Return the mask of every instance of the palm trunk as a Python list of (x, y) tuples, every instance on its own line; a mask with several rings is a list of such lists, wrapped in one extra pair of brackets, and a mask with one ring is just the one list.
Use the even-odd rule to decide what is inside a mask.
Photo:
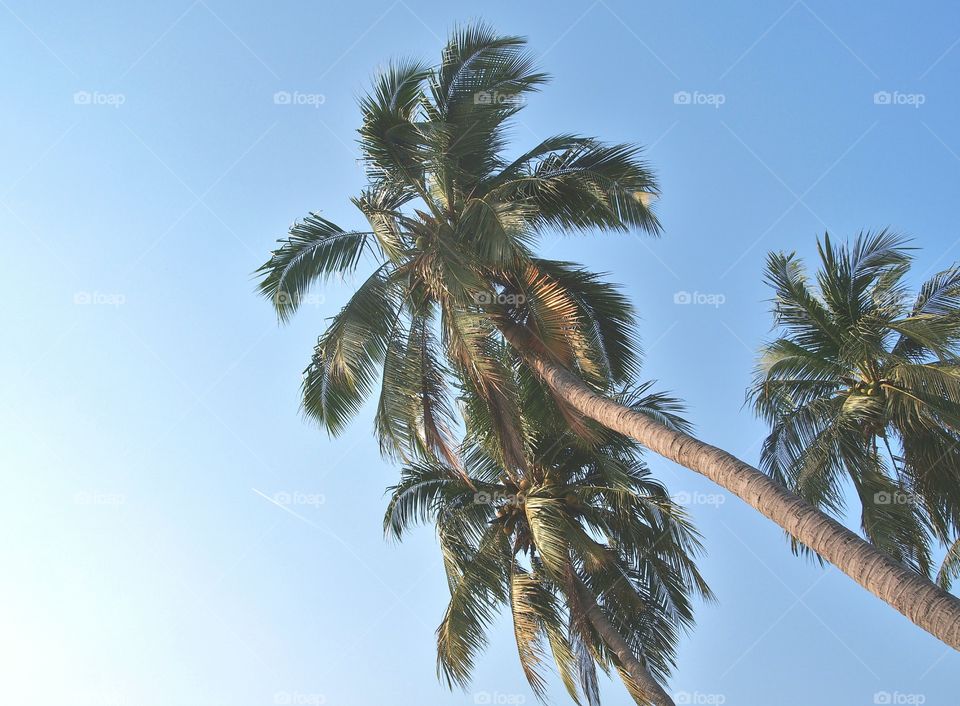
[(755, 468), (729, 453), (681, 432), (674, 431), (647, 417), (594, 392), (572, 373), (541, 355), (531, 334), (517, 327), (503, 326), (501, 330), (509, 342), (523, 355), (528, 363), (559, 397), (586, 416), (613, 430), (632, 438), (656, 453), (705, 476), (744, 501), (784, 529), (795, 539), (813, 550), (870, 592), (896, 609), (914, 623), (956, 650), (960, 650), (960, 600), (940, 588), (928, 579), (913, 572)]
[(588, 620), (606, 646), (612, 651), (639, 691), (655, 706), (675, 706), (674, 701), (635, 656), (629, 645), (601, 609), (595, 596), (590, 590), (578, 577), (574, 576), (573, 581), (582, 601), (585, 605)]

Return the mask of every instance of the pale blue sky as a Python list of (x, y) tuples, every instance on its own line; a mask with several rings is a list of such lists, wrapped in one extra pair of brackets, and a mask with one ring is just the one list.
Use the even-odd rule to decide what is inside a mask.
[[(378, 64), (404, 53), (435, 60), (450, 24), (481, 15), (505, 32), (525, 34), (555, 79), (524, 111), (514, 137), (521, 146), (565, 130), (646, 144), (665, 191), (658, 208), (667, 233), (659, 242), (631, 235), (545, 241), (541, 252), (582, 262), (624, 284), (642, 313), (648, 375), (686, 399), (701, 436), (755, 462), (764, 428), (741, 406), (756, 348), (770, 329), (760, 271), (767, 250), (788, 248), (811, 256), (816, 235), (890, 226), (917, 237), (917, 277), (958, 259), (960, 9), (951, 3), (781, 1), (769, 3), (533, 2), (438, 3), (433, 1), (80, 3), (0, 0), (3, 104), (0, 120), (0, 201), (3, 397), (0, 613), (0, 702), (23, 706), (251, 706), (281, 703), (333, 705), (531, 703), (507, 624), (498, 626), (469, 693), (447, 692), (435, 679), (433, 631), (445, 606), (445, 585), (430, 531), (396, 547), (381, 539), (382, 493), (397, 471), (378, 458), (369, 410), (339, 439), (331, 440), (297, 415), (299, 376), (316, 336), (350, 290), (350, 283), (325, 287), (289, 327), (279, 328), (268, 305), (254, 295), (251, 274), (292, 220), (318, 208), (345, 227), (361, 223), (347, 200), (363, 183), (355, 158), (356, 99)], [(683, 641), (671, 690), (692, 703), (857, 706), (882, 702), (954, 706), (960, 658), (838, 573), (794, 558), (776, 527), (689, 472), (653, 458), (652, 467), (674, 492), (704, 501), (691, 507), (710, 553), (701, 564), (721, 602), (700, 609), (698, 629)], [(720, 306), (673, 303), (678, 291), (710, 295)], [(606, 703), (626, 704), (626, 694), (613, 684)], [(283, 91), (297, 96), (287, 105), (273, 101)]]

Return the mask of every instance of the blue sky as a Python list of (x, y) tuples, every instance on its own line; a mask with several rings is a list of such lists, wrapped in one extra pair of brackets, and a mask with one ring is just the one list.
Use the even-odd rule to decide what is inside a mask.
[[(660, 241), (634, 235), (545, 239), (541, 252), (582, 262), (622, 283), (642, 313), (647, 375), (686, 399), (701, 436), (755, 462), (764, 428), (742, 404), (756, 349), (771, 324), (760, 269), (769, 249), (789, 249), (811, 257), (818, 232), (848, 237), (862, 228), (893, 227), (917, 238), (916, 279), (960, 258), (954, 203), (960, 185), (959, 8), (951, 3), (793, 3), (491, 2), (470, 6), (429, 1), (84, 3), (0, 1), (4, 109), (0, 114), (0, 228), (5, 275), (0, 282), (3, 370), (0, 619), (0, 701), (19, 704), (96, 706), (439, 703), (532, 703), (506, 623), (498, 625), (469, 692), (447, 692), (435, 679), (433, 631), (443, 612), (446, 590), (432, 533), (426, 529), (398, 547), (382, 540), (383, 491), (397, 472), (377, 456), (369, 409), (341, 438), (331, 439), (298, 416), (298, 379), (316, 336), (350, 291), (350, 282), (323, 287), (290, 326), (278, 327), (268, 304), (255, 296), (252, 274), (291, 221), (314, 209), (345, 227), (361, 223), (348, 200), (364, 183), (355, 158), (356, 99), (379, 64), (402, 54), (436, 59), (451, 24), (481, 15), (503, 31), (526, 35), (554, 80), (523, 112), (513, 136), (520, 147), (565, 130), (644, 144), (665, 190), (658, 207), (666, 232)], [(765, 704), (955, 703), (959, 657), (838, 573), (792, 557), (779, 529), (694, 474), (654, 458), (650, 465), (675, 493), (689, 498), (709, 553), (701, 564), (720, 601), (700, 608), (698, 627), (682, 644), (671, 691), (688, 703)], [(607, 703), (627, 703), (620, 685), (610, 685)]]

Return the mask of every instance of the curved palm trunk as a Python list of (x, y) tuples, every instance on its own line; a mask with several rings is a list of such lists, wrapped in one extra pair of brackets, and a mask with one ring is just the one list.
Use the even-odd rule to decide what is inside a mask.
[(536, 342), (529, 333), (517, 327), (503, 326), (502, 333), (558, 396), (586, 416), (637, 441), (658, 454), (705, 476), (743, 500), (842, 571), (863, 587), (907, 617), (914, 623), (956, 650), (960, 650), (960, 601), (924, 577), (913, 572), (799, 497), (782, 487), (760, 471), (729, 453), (681, 432), (671, 430), (649, 418), (594, 392), (573, 374), (537, 353)]
[(675, 706), (674, 702), (659, 683), (655, 680), (643, 664), (637, 660), (628, 644), (600, 608), (596, 598), (590, 590), (577, 576), (573, 580), (586, 609), (587, 618), (605, 644), (616, 656), (622, 666), (626, 670), (637, 687), (654, 706)]

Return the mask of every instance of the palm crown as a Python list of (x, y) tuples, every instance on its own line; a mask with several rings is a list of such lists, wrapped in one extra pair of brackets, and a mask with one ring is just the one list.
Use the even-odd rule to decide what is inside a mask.
[[(315, 213), (295, 225), (259, 271), (261, 292), (270, 298), (282, 320), (292, 315), (309, 287), (324, 277), (352, 273), (368, 253), (377, 264), (319, 339), (303, 381), (303, 409), (334, 434), (341, 430), (377, 385), (381, 386), (375, 426), (384, 452), (406, 459), (442, 458), (456, 467), (452, 439), (456, 423), (450, 387), (482, 408), (499, 428), (504, 464), (513, 469), (524, 464), (529, 442), (520, 432), (516, 372), (521, 360), (505, 343), (497, 327), (520, 324), (533, 333), (542, 352), (580, 374), (593, 387), (604, 390), (629, 380), (636, 370), (636, 346), (631, 337), (633, 317), (629, 303), (615, 288), (572, 264), (537, 258), (532, 249), (538, 237), (547, 231), (624, 230), (637, 227), (656, 234), (660, 226), (648, 203), (658, 186), (634, 148), (572, 135), (553, 136), (512, 159), (506, 155), (506, 130), (528, 94), (537, 90), (548, 78), (536, 69), (522, 38), (498, 35), (482, 24), (454, 30), (438, 66), (431, 68), (417, 62), (396, 62), (383, 71), (360, 104), (362, 117), (359, 142), (369, 184), (353, 202), (369, 222), (363, 230), (345, 230)], [(577, 413), (556, 399), (558, 410), (585, 436), (589, 430)]]
[[(765, 277), (775, 292), (774, 321), (782, 336), (764, 347), (750, 396), (757, 410), (772, 426), (762, 450), (762, 465), (767, 472), (811, 502), (836, 514), (844, 509), (844, 480), (850, 479), (861, 507), (863, 532), (872, 542), (924, 574), (930, 572), (930, 535), (946, 542), (960, 524), (960, 367), (956, 352), (960, 336), (960, 269), (954, 267), (934, 275), (911, 296), (904, 281), (912, 261), (904, 240), (891, 232), (861, 235), (849, 246), (835, 246), (827, 236), (818, 245), (821, 264), (814, 289), (796, 255), (770, 254)], [(940, 578), (946, 584), (950, 567)]]
[[(589, 446), (563, 430), (559, 420), (538, 417), (531, 457), (519, 479), (500, 465), (494, 431), (481, 425), (472, 429), (463, 450), (467, 478), (443, 463), (416, 463), (404, 468), (400, 482), (394, 488), (385, 520), (385, 531), (399, 539), (414, 523), (435, 521), (452, 596), (438, 631), (438, 670), (448, 683), (465, 686), (498, 607), (510, 606), (521, 665), (534, 692), (543, 699), (546, 685), (544, 671), (548, 647), (563, 682), (574, 701), (599, 702), (596, 666), (617, 669), (635, 700), (640, 704), (659, 703), (628, 669), (624, 658), (637, 660), (658, 682), (664, 682), (672, 666), (677, 638), (693, 622), (692, 596), (711, 596), (693, 561), (700, 548), (697, 534), (637, 456), (638, 446), (609, 430)], [(634, 407), (659, 418), (672, 427), (686, 429), (674, 399), (645, 391), (633, 400)], [(617, 653), (612, 642), (630, 651)]]

